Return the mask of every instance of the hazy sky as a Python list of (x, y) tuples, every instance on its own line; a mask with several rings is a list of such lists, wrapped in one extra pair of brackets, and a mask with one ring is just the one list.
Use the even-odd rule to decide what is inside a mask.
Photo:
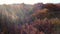
[(39, 2), (48, 3), (59, 3), (60, 1), (60, 0), (0, 0), (0, 4), (8, 4), (19, 3), (23, 3), (30, 4), (34, 4)]

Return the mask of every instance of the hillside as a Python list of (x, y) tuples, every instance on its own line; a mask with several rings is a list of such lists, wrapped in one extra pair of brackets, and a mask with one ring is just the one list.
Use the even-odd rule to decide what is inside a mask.
[(58, 34), (56, 33), (60, 34), (60, 4), (46, 3), (48, 4), (38, 3), (37, 3), (33, 5), (27, 4), (21, 3), (23, 4), (13, 4), (5, 5), (7, 4), (0, 5), (0, 33), (3, 34)]

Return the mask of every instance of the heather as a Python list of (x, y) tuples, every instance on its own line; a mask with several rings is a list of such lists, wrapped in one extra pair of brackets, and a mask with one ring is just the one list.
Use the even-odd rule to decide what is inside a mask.
[(0, 34), (60, 34), (60, 4), (46, 3), (48, 4), (38, 3), (33, 5), (27, 4), (21, 3), (23, 4), (13, 4), (7, 5), (3, 4), (5, 5), (0, 5)]

